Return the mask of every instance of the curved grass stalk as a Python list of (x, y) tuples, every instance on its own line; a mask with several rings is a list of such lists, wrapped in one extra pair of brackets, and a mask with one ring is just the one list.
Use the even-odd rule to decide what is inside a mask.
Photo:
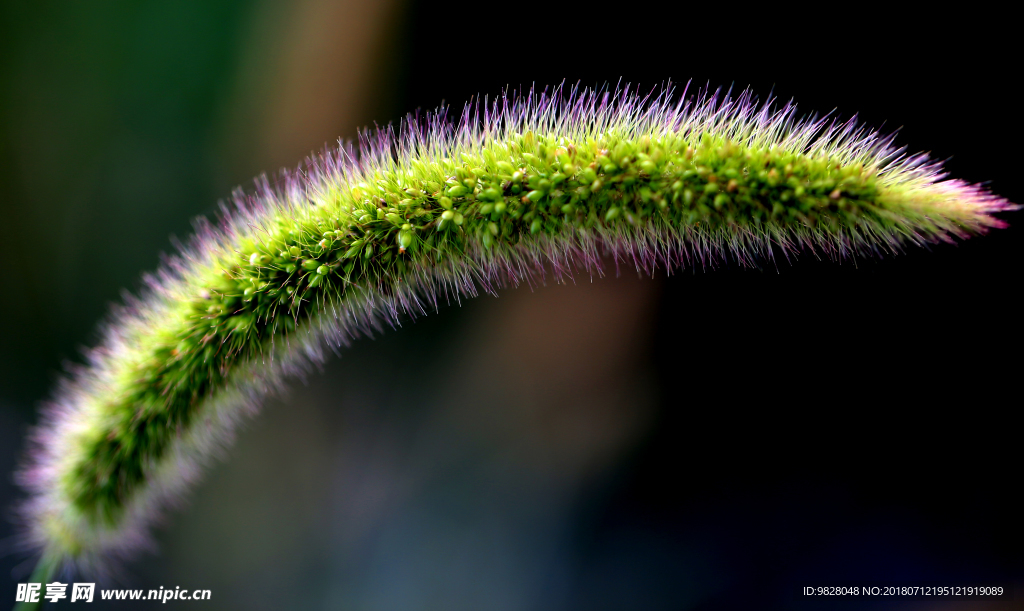
[(556, 91), (468, 106), (456, 122), (440, 113), (405, 123), (400, 133), (376, 131), (312, 159), (274, 185), (262, 178), (254, 194), (237, 193), (218, 227), (200, 219), (194, 239), (148, 281), (146, 294), (114, 310), (102, 343), (88, 354), (88, 362), (64, 381), (34, 434), (32, 454), (20, 478), (31, 494), (23, 509), (29, 542), (44, 554), (46, 566), (91, 570), (144, 544), (153, 518), (195, 479), (210, 453), (225, 444), (234, 425), (287, 376), (322, 358), (323, 350), (405, 315), (422, 315), (447, 299), (518, 283), (551, 268), (557, 276), (578, 267), (595, 269), (607, 254), (647, 271), (732, 260), (744, 265), (805, 250), (837, 258), (892, 253), (902, 247), (963, 238), (1005, 225), (992, 214), (1016, 207), (976, 186), (949, 179), (924, 155), (906, 156), (887, 138), (849, 122), (797, 118), (794, 106), (759, 105), (750, 95), (640, 98), (630, 92)]

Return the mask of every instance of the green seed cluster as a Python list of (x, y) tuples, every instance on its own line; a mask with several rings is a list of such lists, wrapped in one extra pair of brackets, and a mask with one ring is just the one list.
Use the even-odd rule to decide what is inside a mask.
[(386, 293), (406, 281), (411, 272), (447, 262), (483, 261), (492, 253), (507, 252), (575, 231), (601, 236), (630, 235), (645, 228), (708, 233), (739, 228), (762, 235), (785, 235), (812, 231), (856, 241), (858, 235), (905, 235), (938, 232), (967, 220), (938, 215), (925, 200), (914, 202), (885, 186), (876, 167), (825, 156), (814, 157), (780, 147), (732, 141), (714, 134), (653, 133), (646, 135), (612, 131), (570, 139), (525, 131), (470, 147), (456, 159), (424, 154), (362, 176), (360, 181), (326, 184), (312, 196), (312, 204), (284, 204), (273, 210), (262, 226), (236, 241), (233, 252), (217, 257), (193, 279), (194, 294), (173, 304), (164, 320), (146, 339), (129, 370), (121, 373), (122, 387), (99, 397), (106, 423), (85, 442), (87, 450), (62, 479), (75, 508), (92, 523), (114, 525), (155, 464), (166, 454), (178, 433), (194, 424), (205, 402), (223, 388), (238, 365), (265, 356), (331, 305), (343, 304), (359, 291), (373, 289)]

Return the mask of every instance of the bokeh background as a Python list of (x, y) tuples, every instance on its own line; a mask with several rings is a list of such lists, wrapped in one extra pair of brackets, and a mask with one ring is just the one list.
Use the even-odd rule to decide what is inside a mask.
[[(274, 400), (239, 435), (235, 446), (157, 532), (160, 552), (142, 556), (120, 576), (123, 587), (212, 588), (211, 603), (168, 603), (219, 609), (1012, 609), (1024, 595), (1024, 541), (1020, 519), (1021, 213), (1013, 213), (1011, 229), (961, 244), (915, 250), (884, 260), (822, 262), (810, 257), (753, 270), (732, 266), (639, 278), (632, 269), (477, 298), (353, 346)], [(805, 111), (836, 112), (900, 134), (899, 142), (947, 161), (951, 173), (1024, 203), (1020, 177), (1019, 56), (1010, 16), (979, 9), (898, 16), (886, 7), (733, 6), (672, 3), (485, 3), (420, 0), (155, 0), (71, 2), (7, 0), (0, 9), (0, 394), (0, 504), (7, 513), (20, 494), (11, 479), (28, 428), (65, 363), (78, 361), (108, 309), (190, 231), (190, 220), (263, 171), (273, 172), (367, 125), (394, 123), (406, 112), (537, 85), (629, 83), (645, 91), (666, 80), (795, 99)], [(1017, 601), (807, 600), (795, 595), (801, 585), (1017, 584)], [(11, 523), (0, 520), (0, 602), (7, 605), (29, 568), (10, 544)]]

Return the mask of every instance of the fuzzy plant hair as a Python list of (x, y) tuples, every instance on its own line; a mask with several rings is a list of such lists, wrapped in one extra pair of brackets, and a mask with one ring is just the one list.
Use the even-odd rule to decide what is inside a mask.
[(199, 219), (194, 237), (154, 275), (147, 276), (145, 293), (114, 309), (102, 341), (59, 387), (32, 436), (30, 453), (19, 479), (30, 494), (21, 509), (27, 543), (41, 556), (36, 575), (44, 580), (59, 569), (95, 571), (147, 543), (149, 524), (195, 480), (210, 454), (225, 445), (234, 426), (287, 377), (322, 359), (325, 351), (389, 323), (437, 309), (441, 303), (552, 274), (600, 270), (601, 260), (613, 259), (644, 271), (731, 262), (749, 266), (806, 251), (833, 258), (891, 254), (908, 245), (953, 241), (1005, 226), (994, 214), (1017, 207), (980, 187), (947, 177), (926, 155), (907, 155), (888, 138), (850, 121), (798, 116), (794, 105), (759, 104), (752, 94), (676, 96), (669, 90), (643, 97), (631, 92), (558, 88), (550, 92), (503, 96), (467, 106), (454, 121), (442, 110), (424, 117), (409, 117), (398, 130), (378, 129), (310, 159), (274, 184), (262, 177), (251, 194), (236, 191), (218, 224)]

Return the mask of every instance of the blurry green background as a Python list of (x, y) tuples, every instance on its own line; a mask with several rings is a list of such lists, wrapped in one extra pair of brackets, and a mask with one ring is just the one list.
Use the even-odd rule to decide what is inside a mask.
[[(821, 263), (809, 257), (791, 266), (639, 278), (632, 272), (516, 290), (472, 300), (347, 349), (266, 408), (156, 535), (160, 550), (128, 565), (124, 586), (211, 588), (217, 609), (612, 609), (823, 608), (792, 594), (801, 585), (919, 580), (1021, 583), (1018, 456), (1020, 368), (1020, 231), (1013, 229), (957, 246), (939, 246), (880, 261)], [(111, 304), (173, 249), (169, 236), (188, 237), (191, 219), (263, 171), (273, 172), (367, 125), (393, 123), (406, 112), (536, 84), (633, 82), (646, 90), (667, 78), (795, 98), (804, 110), (856, 112), (871, 126), (905, 127), (899, 141), (949, 161), (953, 173), (1022, 202), (1014, 144), (1022, 135), (1011, 94), (1018, 69), (999, 15), (913, 16), (821, 10), (802, 20), (790, 14), (717, 14), (715, 7), (647, 4), (612, 8), (578, 4), (506, 5), (389, 0), (209, 1), (5, 2), (0, 15), (0, 247), (5, 272), (0, 287), (0, 473), (12, 474), (28, 426), (66, 361), (79, 361)], [(27, 570), (6, 539), (1, 602)], [(8, 508), (20, 494), (7, 476), (0, 481), (0, 502)], [(840, 602), (858, 610), (880, 603)]]

